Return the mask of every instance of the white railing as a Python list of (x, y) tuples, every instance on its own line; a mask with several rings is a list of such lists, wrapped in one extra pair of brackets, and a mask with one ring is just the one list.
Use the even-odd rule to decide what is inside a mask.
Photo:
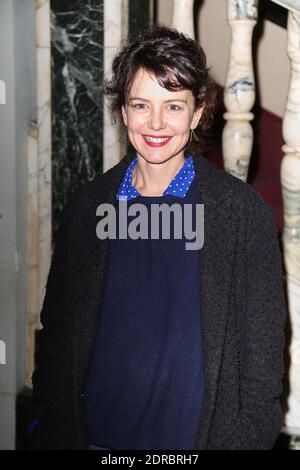
[(247, 181), (248, 171), (253, 144), (253, 131), (249, 121), (253, 119), (254, 115), (250, 112), (253, 106), (255, 99), (255, 91), (254, 76), (252, 60), (252, 34), (257, 18), (257, 0), (238, 2), (235, 0), (229, 0), (227, 10), (228, 20), (232, 33), (231, 47), (227, 77), (224, 93), (224, 101), (227, 111), (224, 115), (225, 120), (227, 121), (223, 131), (223, 157), (225, 170), (244, 181)]
[(193, 14), (194, 0), (174, 0), (173, 14), (172, 21), (172, 27), (179, 30), (183, 33), (189, 36), (194, 39), (195, 38), (194, 29), (194, 21)]
[(284, 257), (287, 278), (287, 282), (289, 315), (291, 331), (291, 340), (289, 346), (290, 363), (289, 372), (289, 383), (288, 410), (285, 417), (285, 431), (289, 434), (300, 436), (300, 0), (294, 0), (278, 1), (274, 1), (289, 9), (288, 18), (288, 36), (287, 51), (291, 66), (291, 74), (290, 83), (283, 122), (283, 135), (285, 143), (282, 149), (284, 154), (281, 167), (281, 179), (284, 210), (284, 228), (283, 235)]
[[(287, 281), (288, 295), (288, 306), (291, 330), (288, 410), (285, 417), (285, 425), (283, 431), (296, 436), (300, 436), (300, 0), (271, 0), (289, 9), (288, 24), (288, 40), (287, 51), (291, 64), (291, 78), (285, 113), (283, 121), (283, 134), (285, 141), (283, 148), (284, 155), (281, 170), (281, 178), (284, 208), (284, 229), (283, 236), (284, 258)], [(227, 111), (224, 116), (226, 123), (223, 133), (223, 157), (225, 170), (246, 182), (251, 155), (253, 142), (253, 131), (249, 121), (254, 117), (251, 111), (255, 98), (255, 88), (252, 61), (252, 32), (257, 20), (258, 0), (227, 0), (228, 22), (232, 31), (232, 38), (229, 59), (227, 78), (224, 93), (224, 100)], [(173, 22), (172, 26), (194, 38), (192, 11), (194, 2), (189, 1), (174, 0)]]

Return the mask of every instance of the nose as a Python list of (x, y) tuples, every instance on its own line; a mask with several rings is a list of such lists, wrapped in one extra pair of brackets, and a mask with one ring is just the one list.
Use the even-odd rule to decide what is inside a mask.
[(157, 131), (165, 127), (164, 116), (163, 109), (159, 108), (161, 107), (157, 107), (152, 109), (151, 114), (149, 121), (149, 128), (150, 128)]

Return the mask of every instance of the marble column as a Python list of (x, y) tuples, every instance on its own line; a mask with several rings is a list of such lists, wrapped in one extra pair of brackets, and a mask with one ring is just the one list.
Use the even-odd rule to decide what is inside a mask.
[(52, 84), (53, 88), (52, 103), (52, 131), (53, 135), (52, 144), (53, 149), (52, 155), (53, 233), (54, 240), (62, 208), (66, 203), (69, 193), (74, 191), (82, 184), (92, 179), (103, 170), (102, 162), (103, 140), (103, 35), (103, 0), (90, 0), (83, 2), (79, 0), (51, 0), (51, 7), (52, 73)]
[(25, 375), (26, 384), (30, 389), (31, 385), (31, 378), (34, 368), (34, 360), (35, 334), (36, 330), (40, 328), (39, 311), (39, 211), (38, 162), (38, 132), (36, 122), (31, 122), (29, 126), (28, 136), (27, 159), (28, 179), (27, 186), (28, 190), (27, 197), (27, 264), (28, 268), (27, 295), (27, 327), (26, 350), (26, 377)]
[(52, 219), (52, 178), (51, 163), (52, 141), (51, 110), (51, 50), (50, 27), (50, 0), (36, 0), (36, 43), (37, 65), (37, 143), (38, 161), (37, 165), (38, 179), (38, 222), (39, 226), (38, 241), (38, 287), (39, 291), (38, 300), (38, 309), (42, 307), (45, 292), (45, 288), (51, 259), (51, 241)]
[(194, 28), (194, 19), (193, 12), (194, 0), (174, 0), (172, 24), (172, 27), (192, 38), (195, 39)]
[(36, 0), (35, 4), (36, 36), (36, 56), (37, 78), (36, 84), (37, 88), (37, 122), (30, 122), (28, 128), (27, 155), (27, 168), (28, 172), (27, 193), (27, 261), (28, 273), (26, 341), (25, 382), (28, 387), (32, 387), (31, 378), (34, 366), (35, 331), (41, 327), (39, 316), (45, 295), (45, 288), (51, 261), (52, 249), (52, 173), (51, 165), (52, 155), (51, 95), (51, 55), (50, 22), (50, 0)]
[(53, 244), (61, 211), (66, 202), (69, 193), (102, 171), (102, 99), (103, 65), (103, 0), (90, 0), (84, 3), (77, 0), (36, 0), (37, 105), (37, 126), (30, 124), (28, 140), (28, 269), (29, 275), (27, 308), (28, 314), (26, 372), (26, 383), (31, 387), (31, 376), (33, 367), (34, 331), (40, 327), (39, 316), (42, 307), (51, 260)]
[(287, 273), (287, 279), (289, 310), (289, 316), (291, 331), (291, 341), (289, 347), (290, 359), (288, 409), (285, 418), (285, 431), (289, 434), (298, 436), (298, 449), (300, 449), (300, 333), (300, 4), (298, 13), (289, 11), (288, 22), (288, 53), (291, 63), (291, 75), (290, 84), (283, 124), (283, 134), (285, 142), (283, 149), (284, 155), (281, 168), (281, 178), (284, 207), (284, 228), (283, 237), (285, 266)]
[(153, 5), (153, 0), (128, 0), (128, 34), (134, 34), (137, 32), (147, 28), (151, 22)]
[(253, 131), (249, 121), (253, 119), (254, 115), (250, 112), (255, 100), (255, 92), (254, 77), (252, 61), (252, 32), (257, 20), (257, 10), (258, 0), (228, 0), (228, 21), (232, 31), (232, 38), (229, 63), (226, 84), (224, 94), (224, 100), (227, 111), (223, 116), (227, 122), (223, 131), (223, 150), (224, 166), (225, 170), (244, 181), (247, 181), (248, 170), (253, 143)]

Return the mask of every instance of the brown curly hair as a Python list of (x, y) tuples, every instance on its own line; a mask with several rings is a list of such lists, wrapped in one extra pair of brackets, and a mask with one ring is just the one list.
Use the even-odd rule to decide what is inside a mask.
[(200, 107), (205, 103), (205, 108), (195, 132), (198, 140), (189, 143), (186, 150), (204, 153), (210, 147), (213, 137), (211, 130), (217, 105), (217, 88), (215, 83), (209, 75), (205, 53), (197, 42), (174, 29), (165, 26), (155, 25), (128, 39), (114, 58), (112, 65), (112, 78), (104, 81), (104, 94), (111, 98), (110, 111), (114, 122), (116, 122), (116, 116), (120, 117), (122, 107), (127, 101), (128, 94), (137, 71), (142, 68), (155, 75), (157, 80), (160, 85), (170, 91), (185, 89), (191, 90), (195, 99), (196, 108)]

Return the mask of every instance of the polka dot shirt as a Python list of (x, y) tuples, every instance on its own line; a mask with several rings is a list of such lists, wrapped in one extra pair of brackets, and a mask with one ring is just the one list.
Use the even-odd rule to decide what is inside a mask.
[[(169, 185), (163, 193), (163, 195), (171, 195), (180, 197), (184, 198), (194, 178), (195, 174), (192, 155), (191, 155), (186, 158), (185, 162), (182, 167), (175, 176), (172, 180)], [(132, 173), (137, 161), (136, 157), (129, 165), (127, 169), (118, 191), (116, 197), (117, 200), (130, 200), (141, 195), (135, 188), (132, 184)]]

